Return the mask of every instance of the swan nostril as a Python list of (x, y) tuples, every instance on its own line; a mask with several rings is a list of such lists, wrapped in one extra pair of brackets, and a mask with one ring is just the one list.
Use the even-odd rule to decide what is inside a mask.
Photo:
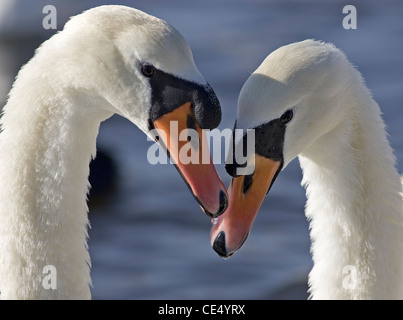
[(253, 180), (253, 176), (255, 175), (252, 174), (250, 175), (246, 175), (244, 176), (243, 187), (243, 193), (245, 194), (249, 189), (252, 184)]
[(228, 201), (227, 196), (224, 191), (220, 190), (219, 193), (219, 208), (217, 212), (215, 213), (210, 212), (212, 211), (207, 210), (197, 197), (195, 197), (198, 202), (202, 208), (205, 213), (211, 218), (216, 218), (222, 214), (227, 209), (228, 205)]
[(220, 215), (227, 209), (228, 205), (228, 200), (226, 194), (225, 195), (224, 191), (220, 190), (219, 195), (219, 201), (220, 205), (219, 209), (215, 215), (214, 213), (214, 218), (219, 216)]
[(213, 249), (217, 252), (220, 257), (225, 258), (229, 257), (229, 255), (226, 249), (225, 239), (225, 235), (224, 231), (220, 231), (222, 232), (219, 232), (214, 241), (213, 245)]

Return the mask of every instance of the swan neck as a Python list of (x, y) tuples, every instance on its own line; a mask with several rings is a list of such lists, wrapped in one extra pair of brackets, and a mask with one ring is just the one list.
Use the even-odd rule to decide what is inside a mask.
[(378, 106), (372, 99), (366, 88), (355, 89), (360, 92), (347, 97), (349, 114), (335, 129), (320, 138), (299, 157), (303, 173), (303, 184), (306, 188), (307, 196), (306, 215), (310, 223), (312, 245), (311, 249), (313, 257), (314, 265), (309, 277), (311, 298), (318, 299), (386, 299), (402, 297), (402, 263), (401, 254), (403, 240), (401, 227), (403, 222), (402, 213), (401, 182), (395, 167), (395, 159), (386, 135)]
[(0, 156), (0, 196), (0, 290), (2, 299), (47, 299), (90, 298), (90, 260), (87, 248), (87, 227), (88, 223), (86, 198), (88, 187), (89, 163), (95, 152), (97, 136), (100, 122), (108, 116), (84, 109), (91, 99), (72, 92), (55, 90), (50, 86), (42, 85), (42, 89), (32, 90), (28, 87), (25, 91), (18, 90), (18, 83), (4, 109), (0, 139), (0, 148), (2, 152)]

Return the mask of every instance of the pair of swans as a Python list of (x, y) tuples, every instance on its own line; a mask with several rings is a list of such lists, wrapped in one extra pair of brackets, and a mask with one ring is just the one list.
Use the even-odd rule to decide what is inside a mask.
[[(149, 136), (154, 129), (169, 136), (169, 121), (178, 121), (179, 128), (196, 127), (200, 139), (205, 139), (202, 129), (212, 129), (220, 123), (221, 112), (218, 100), (195, 66), (190, 49), (181, 35), (165, 22), (135, 9), (119, 6), (103, 6), (88, 11), (71, 19), (62, 31), (43, 44), (29, 63), (21, 69), (11, 91), (1, 119), (0, 150), (0, 290), (2, 299), (81, 299), (90, 298), (90, 259), (87, 248), (87, 219), (88, 163), (96, 153), (95, 142), (100, 123), (115, 113), (125, 116)], [(253, 175), (237, 176), (238, 163), (227, 164), (227, 170), (234, 178), (227, 193), (212, 164), (184, 165), (176, 158), (176, 167), (204, 211), (211, 217), (218, 217), (211, 231), (211, 241), (214, 249), (222, 256), (229, 256), (239, 249), (249, 232), (260, 205), (279, 171), (299, 154), (308, 196), (306, 213), (311, 222), (312, 252), (315, 265), (309, 279), (312, 298), (400, 298), (402, 273), (400, 253), (402, 244), (401, 186), (392, 151), (388, 143), (378, 107), (372, 99), (359, 74), (339, 51), (330, 45), (309, 40), (280, 48), (271, 54), (246, 82), (240, 94), (236, 128), (257, 130), (255, 168)], [(57, 289), (43, 287), (43, 268), (51, 264), (57, 271)], [(354, 266), (358, 269), (354, 288), (343, 288), (343, 266)], [(182, 147), (160, 139), (160, 143), (170, 152)]]

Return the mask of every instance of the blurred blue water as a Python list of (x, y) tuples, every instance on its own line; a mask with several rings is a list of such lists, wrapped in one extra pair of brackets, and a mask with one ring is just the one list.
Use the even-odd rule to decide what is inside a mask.
[[(210, 220), (203, 214), (175, 169), (172, 165), (151, 166), (147, 161), (146, 152), (151, 144), (140, 130), (124, 119), (116, 116), (102, 124), (98, 140), (98, 146), (114, 155), (119, 171), (119, 178), (117, 189), (102, 206), (90, 206), (91, 225), (89, 246), (92, 259), (93, 297), (97, 299), (236, 299), (305, 298), (307, 275), (312, 266), (308, 225), (304, 215), (305, 193), (300, 186), (301, 174), (297, 160), (293, 161), (278, 178), (259, 213), (251, 234), (241, 250), (227, 261), (221, 261), (209, 246)], [(232, 0), (193, 2), (183, 0), (163, 1), (143, 1), (97, 1), (96, 4), (117, 3), (130, 5), (166, 20), (180, 31), (190, 43), (198, 68), (217, 93), (223, 109), (223, 120), (219, 128), (232, 128), (235, 117), (238, 94), (245, 80), (270, 52), (285, 44), (310, 38), (331, 42), (342, 49), (363, 75), (376, 100), (382, 108), (393, 148), (396, 152), (399, 170), (403, 173), (403, 143), (402, 137), (403, 101), (403, 21), (403, 2), (399, 1), (325, 1), (314, 0), (296, 1)], [(345, 4), (355, 4), (358, 14), (358, 30), (344, 30), (342, 9)], [(93, 6), (96, 1), (79, 1), (79, 5), (72, 12)], [(230, 182), (223, 165), (216, 166), (226, 186)], [(287, 290), (295, 285), (298, 290)]]

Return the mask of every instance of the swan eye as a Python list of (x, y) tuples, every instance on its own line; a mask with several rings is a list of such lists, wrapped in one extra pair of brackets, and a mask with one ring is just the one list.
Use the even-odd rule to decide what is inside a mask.
[(293, 117), (293, 111), (291, 110), (287, 110), (280, 118), (281, 122), (284, 124), (288, 123), (289, 122), (290, 122)]
[(144, 76), (149, 77), (150, 77), (154, 74), (155, 70), (154, 66), (153, 66), (149, 64), (145, 64), (141, 66), (141, 72), (142, 72)]

